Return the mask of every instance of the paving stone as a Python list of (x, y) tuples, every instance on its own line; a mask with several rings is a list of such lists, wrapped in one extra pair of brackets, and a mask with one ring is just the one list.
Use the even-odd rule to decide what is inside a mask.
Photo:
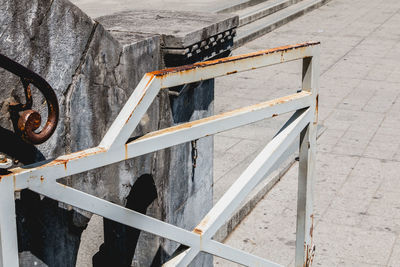
[(392, 217), (390, 218), (396, 219), (400, 219), (400, 200), (398, 196), (398, 192), (390, 192), (382, 190), (379, 190), (376, 194), (372, 200), (370, 205), (368, 209), (368, 214), (379, 216)]
[(400, 224), (399, 220), (395, 220), (391, 217), (390, 217), (371, 215), (368, 212), (364, 214), (360, 214), (361, 219), (360, 228), (371, 231), (373, 231), (390, 232), (395, 234), (398, 236), (400, 233)]
[(394, 156), (398, 150), (400, 145), (400, 141), (399, 136), (391, 135), (376, 134), (368, 145), (363, 155), (376, 158), (383, 159), (391, 160)]
[[(357, 193), (353, 192), (353, 194), (349, 194), (346, 192), (341, 193), (337, 194), (329, 207), (335, 209), (347, 212), (351, 212), (366, 213), (368, 209), (369, 204), (372, 199), (373, 195), (372, 194), (368, 195), (364, 195), (367, 193), (359, 189)], [(353, 191), (357, 191), (357, 187), (356, 189)]]
[(218, 134), (214, 136), (214, 153), (222, 153), (224, 152), (234, 145), (240, 142), (243, 139), (238, 138), (234, 138), (218, 135), (220, 134)]
[(215, 164), (217, 165), (214, 170), (217, 172), (215, 175), (214, 181), (218, 181), (221, 176), (217, 173), (225, 174), (227, 172), (231, 170), (242, 163), (243, 161), (250, 162), (254, 159), (265, 145), (267, 141), (263, 142), (243, 139), (238, 142), (223, 152), (217, 152), (215, 159)]
[(338, 266), (340, 259), (339, 258), (330, 256), (320, 251), (315, 257), (313, 264), (313, 266)]
[(317, 148), (318, 152), (332, 152), (332, 150), (336, 145), (342, 136), (343, 136), (347, 129), (341, 130), (331, 129), (329, 127), (317, 141)]
[(336, 153), (344, 155), (362, 155), (364, 151), (369, 143), (373, 134), (373, 132), (367, 132), (366, 135), (363, 135), (358, 132), (348, 130), (344, 135), (338, 142), (332, 150), (333, 153)]
[(357, 261), (352, 260), (354, 259), (340, 258), (338, 266), (342, 266), (351, 267), (355, 266), (360, 267), (382, 267), (387, 265), (379, 264), (379, 265), (372, 263), (368, 263)]
[[(354, 262), (362, 262), (374, 265), (385, 265), (390, 255), (391, 249), (396, 239), (396, 234), (377, 231), (368, 231), (360, 229), (356, 227), (339, 225), (330, 223), (319, 224), (316, 230), (315, 237), (315, 242), (318, 250), (325, 248), (328, 255), (332, 257), (340, 257), (346, 259), (350, 259)], [(342, 264), (337, 265), (342, 267)], [(333, 239), (329, 237), (334, 237)]]
[(319, 222), (320, 223), (332, 223), (340, 225), (354, 226), (358, 226), (361, 222), (362, 218), (359, 213), (343, 211), (334, 209), (335, 208), (331, 208), (327, 210), (327, 211), (324, 215)]

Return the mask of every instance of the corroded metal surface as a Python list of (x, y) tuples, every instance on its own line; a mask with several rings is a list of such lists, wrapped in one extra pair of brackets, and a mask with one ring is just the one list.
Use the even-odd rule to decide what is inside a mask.
[(9, 159), (4, 156), (6, 155), (0, 154), (0, 169), (6, 169), (12, 166), (12, 161)]
[[(0, 55), (0, 67), (20, 77), (21, 81), (23, 85), (26, 98), (26, 104), (16, 103), (10, 106), (10, 111), (16, 114), (18, 113), (19, 117), (17, 124), (17, 131), (25, 141), (34, 144), (40, 144), (48, 140), (55, 130), (58, 124), (59, 112), (58, 100), (54, 91), (50, 85), (41, 77), (32, 71), (9, 58), (1, 54)], [(33, 101), (30, 86), (32, 84), (39, 89), (39, 90), (44, 96), (46, 100), (48, 109), (48, 117), (46, 122), (42, 129), (38, 133), (34, 132), (41, 126), (41, 115), (36, 111), (31, 109)]]
[[(282, 58), (287, 51), (293, 50), (297, 50), (308, 47), (318, 45), (321, 43), (319, 42), (307, 42), (303, 43), (278, 47), (272, 49), (262, 50), (257, 52), (251, 53), (219, 59), (196, 63), (177, 67), (169, 68), (157, 71), (151, 72), (154, 76), (164, 76), (173, 73), (178, 73), (184, 74), (183, 72), (194, 70), (199, 68), (203, 68), (224, 63), (238, 61), (246, 59), (259, 57), (275, 53), (281, 53)], [(225, 74), (232, 74), (237, 72), (229, 72)], [(283, 57), (282, 59), (282, 63), (284, 61)]]

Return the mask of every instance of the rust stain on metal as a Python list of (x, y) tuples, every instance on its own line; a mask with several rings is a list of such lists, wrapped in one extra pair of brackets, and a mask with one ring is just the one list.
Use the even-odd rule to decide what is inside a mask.
[(219, 59), (202, 62), (172, 68), (168, 68), (161, 70), (155, 71), (150, 73), (157, 77), (161, 77), (169, 74), (176, 73), (180, 73), (189, 72), (198, 68), (202, 68), (223, 63), (251, 58), (265, 55), (280, 52), (284, 53), (290, 50), (297, 49), (303, 49), (307, 47), (320, 44), (320, 42), (308, 42), (299, 44), (283, 46), (271, 49), (264, 50), (257, 52), (236, 56)]
[(203, 234), (203, 232), (202, 228), (206, 227), (208, 223), (209, 219), (209, 218), (207, 215), (196, 227), (193, 231), (195, 233), (201, 235)]
[(313, 245), (313, 237), (314, 219), (314, 214), (311, 214), (310, 217), (311, 221), (310, 232), (309, 231), (310, 237), (310, 244), (304, 244), (305, 254), (305, 261), (303, 266), (306, 267), (311, 267), (312, 265), (313, 260), (315, 256), (315, 245)]
[(303, 267), (311, 267), (313, 262), (313, 260), (315, 256), (315, 245), (309, 245), (304, 244), (305, 254), (305, 261), (303, 265)]
[(40, 178), (41, 183), (42, 182), (44, 181), (44, 177), (42, 175)]
[(274, 117), (278, 116), (278, 114), (273, 114), (272, 117)]
[[(55, 159), (54, 162), (58, 162), (64, 165), (64, 169), (67, 170), (67, 164), (69, 160), (63, 159)], [(57, 165), (56, 163), (55, 165)]]
[(319, 102), (319, 94), (317, 94), (316, 97), (316, 105), (315, 109), (316, 115), (316, 121), (315, 119), (314, 124), (317, 124), (318, 120), (318, 116)]
[(10, 172), (11, 173), (1, 176), (2, 177), (7, 177), (12, 175), (16, 176), (14, 175), (25, 172), (29, 172), (32, 170), (36, 170), (53, 166), (57, 166), (63, 164), (66, 171), (67, 167), (67, 163), (71, 161), (90, 156), (106, 152), (106, 149), (102, 147), (96, 147), (94, 148), (76, 152), (65, 156), (62, 156), (53, 160), (52, 161), (37, 167), (29, 169), (26, 168), (30, 166), (25, 166), (22, 168), (20, 167), (9, 170)]
[(231, 71), (233, 72), (228, 72), (225, 74), (229, 75), (237, 73), (237, 71)]
[(309, 253), (308, 244), (307, 246), (305, 242), (304, 247), (306, 256), (305, 254), (305, 261), (303, 265), (303, 267), (309, 267), (309, 259), (308, 261), (309, 257)]
[(68, 162), (69, 161), (86, 157), (101, 153), (106, 152), (106, 149), (102, 147), (96, 147), (93, 149), (84, 150), (69, 154), (70, 155), (64, 156), (59, 158), (60, 162), (64, 160)]
[(199, 235), (202, 235), (203, 233), (204, 232), (200, 229), (196, 228), (192, 231), (195, 233)]
[(251, 111), (249, 112), (255, 111), (268, 106), (273, 106), (291, 101), (297, 99), (311, 95), (311, 93), (306, 91), (301, 91), (301, 92), (272, 100), (260, 103), (250, 106), (219, 114), (194, 121), (185, 123), (171, 127), (166, 128), (146, 134), (139, 138), (138, 138), (131, 142), (132, 143), (145, 139), (152, 137), (177, 131), (183, 129), (187, 129), (200, 124), (219, 119), (246, 112)]
[(123, 145), (125, 146), (125, 160), (129, 159), (128, 158), (128, 145), (127, 144)]
[(314, 219), (314, 215), (312, 214), (310, 215), (311, 221), (310, 234), (311, 240), (313, 237), (313, 231)]

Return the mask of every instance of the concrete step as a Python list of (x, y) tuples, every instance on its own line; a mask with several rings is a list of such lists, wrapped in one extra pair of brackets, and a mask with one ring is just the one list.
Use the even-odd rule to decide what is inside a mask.
[(302, 1), (303, 0), (271, 0), (259, 4), (254, 6), (249, 7), (238, 11), (234, 13), (239, 15), (239, 27), (246, 25), (267, 16), (272, 14), (284, 8)]
[(217, 13), (233, 13), (239, 10), (240, 10), (253, 6), (257, 5), (264, 2), (266, 2), (269, 0), (240, 0), (236, 1), (233, 1), (228, 5), (227, 6), (215, 11)]
[(234, 46), (236, 48), (265, 34), (293, 20), (298, 17), (315, 9), (325, 4), (331, 0), (304, 0), (292, 5), (291, 5), (272, 14), (264, 17), (251, 23), (238, 28), (237, 35)]

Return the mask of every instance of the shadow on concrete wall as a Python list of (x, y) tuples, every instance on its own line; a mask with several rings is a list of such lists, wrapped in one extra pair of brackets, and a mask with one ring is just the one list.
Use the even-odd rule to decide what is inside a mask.
[[(121, 224), (108, 219), (104, 219), (104, 242), (100, 247), (100, 251), (93, 256), (93, 266), (96, 267), (116, 266), (123, 267), (130, 267), (132, 262), (136, 247), (139, 238), (140, 230), (130, 227)], [(146, 214), (147, 209), (156, 198), (157, 200), (157, 192), (153, 177), (149, 174), (141, 175), (134, 184), (127, 198), (127, 202), (126, 207), (139, 213)]]

